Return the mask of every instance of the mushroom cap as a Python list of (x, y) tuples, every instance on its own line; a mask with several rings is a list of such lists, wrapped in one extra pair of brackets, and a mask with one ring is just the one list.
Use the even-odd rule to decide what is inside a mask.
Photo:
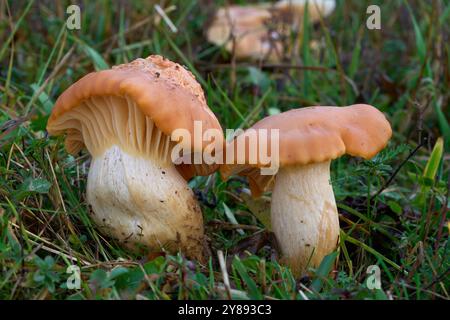
[(263, 26), (266, 21), (271, 18), (271, 14), (266, 8), (257, 6), (241, 6), (233, 5), (235, 6), (223, 7), (218, 9), (215, 15), (213, 22), (207, 31), (207, 37), (210, 42), (221, 46), (231, 40), (231, 32), (233, 27), (234, 35), (245, 32), (251, 32), (258, 29), (265, 29)]
[[(194, 130), (194, 121), (201, 121), (203, 131), (210, 129), (216, 129), (222, 131), (220, 124), (214, 114), (207, 105), (203, 90), (191, 72), (187, 70), (182, 66), (158, 55), (152, 55), (144, 59), (140, 58), (126, 64), (115, 66), (111, 69), (90, 73), (78, 80), (59, 96), (47, 124), (47, 131), (52, 135), (67, 134), (66, 142), (70, 135), (81, 135), (75, 130), (63, 126), (57, 121), (65, 114), (81, 105), (85, 101), (92, 98), (109, 96), (126, 97), (134, 101), (142, 113), (151, 120), (162, 133), (170, 137), (173, 130), (178, 129), (187, 129), (193, 136)], [(191, 144), (181, 140), (182, 146), (194, 153), (203, 151), (206, 144), (195, 144), (191, 138)], [(215, 166), (210, 166), (208, 172), (216, 170)], [(191, 172), (197, 171), (191, 168)], [(203, 166), (202, 171), (206, 171)]]
[(275, 8), (283, 14), (289, 14), (294, 17), (294, 22), (298, 22), (299, 19), (303, 19), (304, 15), (304, 11), (308, 2), (308, 10), (309, 20), (312, 22), (320, 21), (320, 17), (326, 17), (332, 13), (336, 6), (336, 0), (280, 0), (275, 4)]
[[(260, 141), (257, 134), (258, 144), (263, 143), (267, 145), (268, 155), (271, 155), (271, 140), (270, 129), (279, 129), (279, 166), (304, 165), (333, 160), (345, 154), (370, 159), (386, 146), (392, 134), (390, 125), (383, 113), (371, 105), (358, 104), (345, 107), (329, 107), (321, 106), (296, 109), (264, 118), (251, 127), (256, 130), (269, 129), (264, 141)], [(257, 195), (268, 188), (273, 181), (273, 176), (264, 176), (259, 174), (259, 168), (266, 166), (257, 156), (257, 163), (250, 164), (249, 144), (245, 143), (245, 155), (239, 155), (245, 159), (245, 164), (237, 164), (237, 144), (229, 143), (226, 148), (226, 153), (230, 152), (230, 148), (234, 148), (234, 164), (223, 164), (220, 169), (222, 177), (226, 179), (231, 175), (236, 174), (248, 176), (252, 193)], [(243, 139), (251, 136), (248, 130), (243, 133)]]
[[(275, 3), (263, 3), (245, 6), (234, 5), (220, 8), (217, 11), (212, 22), (207, 31), (207, 37), (208, 41), (217, 45), (222, 46), (228, 51), (233, 53), (237, 59), (243, 59), (247, 58), (258, 59), (263, 59), (271, 61), (279, 61), (282, 57), (285, 49), (282, 38), (290, 35), (291, 29), (297, 29), (301, 24), (306, 6), (306, 3), (309, 1), (308, 9), (309, 19), (312, 23), (319, 21), (321, 17), (327, 16), (335, 9), (335, 0), (282, 0)], [(291, 28), (285, 28), (285, 25), (291, 25)]]
[(240, 59), (249, 58), (259, 59), (264, 58), (271, 60), (277, 60), (276, 53), (280, 53), (281, 48), (281, 43), (272, 37), (266, 25), (272, 17), (272, 15), (268, 7), (263, 5), (245, 6), (239, 6), (236, 5), (232, 6), (219, 8), (215, 15), (214, 19), (207, 31), (207, 37), (208, 41), (220, 46), (224, 45), (227, 51), (234, 51), (235, 56)]

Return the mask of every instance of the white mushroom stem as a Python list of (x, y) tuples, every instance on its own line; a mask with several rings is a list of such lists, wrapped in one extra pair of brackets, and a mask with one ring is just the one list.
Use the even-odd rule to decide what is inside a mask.
[(132, 248), (137, 244), (145, 244), (153, 249), (168, 250), (173, 253), (180, 249), (191, 257), (200, 259), (202, 254), (203, 225), (201, 211), (190, 188), (175, 168), (172, 163), (160, 164), (150, 158), (124, 152), (119, 146), (113, 145), (101, 155), (93, 158), (88, 178), (87, 193), (87, 199), (93, 210), (93, 218), (102, 231), (118, 239)]
[(317, 267), (325, 256), (336, 249), (339, 236), (339, 220), (333, 191), (330, 181), (330, 161), (302, 166), (289, 166), (281, 168), (277, 175), (272, 197), (271, 211), (272, 227), (285, 260), (295, 274), (299, 274), (305, 271), (307, 267)]

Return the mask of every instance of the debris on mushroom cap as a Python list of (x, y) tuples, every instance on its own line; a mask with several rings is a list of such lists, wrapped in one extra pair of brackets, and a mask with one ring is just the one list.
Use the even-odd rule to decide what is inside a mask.
[[(221, 8), (217, 11), (213, 21), (207, 31), (207, 38), (210, 42), (220, 46), (224, 46), (226, 50), (230, 51), (239, 59), (249, 58), (258, 59), (265, 59), (271, 61), (278, 61), (282, 56), (283, 50), (282, 37), (290, 34), (289, 29), (283, 28), (283, 24), (290, 24), (293, 29), (298, 28), (303, 17), (307, 1), (299, 0), (284, 0), (274, 4), (270, 3), (266, 3), (246, 6), (239, 6), (235, 5)], [(329, 15), (333, 10), (335, 6), (335, 0), (310, 0), (308, 7), (309, 18), (311, 22), (317, 21), (322, 17)]]
[[(280, 166), (303, 165), (331, 160), (335, 159), (345, 154), (370, 159), (386, 146), (392, 134), (391, 126), (382, 112), (369, 105), (360, 104), (344, 107), (311, 107), (295, 109), (279, 114), (267, 117), (256, 123), (251, 129), (279, 129), (279, 158)], [(249, 147), (246, 143), (245, 160), (247, 164), (226, 164), (221, 166), (220, 170), (221, 174), (225, 179), (234, 174), (239, 174), (249, 177), (252, 192), (259, 194), (268, 188), (273, 181), (272, 176), (260, 176), (258, 167), (262, 167), (259, 157), (257, 164), (249, 164)], [(271, 137), (269, 133), (266, 143), (270, 154)], [(227, 149), (237, 146), (230, 143)]]
[[(201, 121), (203, 130), (212, 129), (222, 130), (218, 120), (207, 105), (202, 88), (193, 75), (182, 66), (158, 55), (152, 55), (145, 59), (138, 59), (126, 64), (116, 66), (109, 70), (105, 70), (88, 74), (69, 87), (57, 100), (48, 122), (47, 129), (50, 134), (55, 135), (65, 133), (67, 150), (73, 153), (79, 152), (86, 144), (86, 136), (89, 131), (93, 144), (96, 136), (102, 137), (96, 141), (102, 143), (99, 150), (88, 150), (92, 153), (100, 152), (119, 140), (125, 149), (131, 144), (143, 152), (147, 143), (164, 141), (159, 148), (165, 150), (165, 156), (171, 149), (172, 143), (168, 141), (173, 130), (178, 129), (187, 129), (191, 134), (194, 130), (194, 121)], [(118, 118), (126, 128), (128, 121), (134, 123), (129, 128), (134, 131), (136, 138), (127, 138), (130, 132), (120, 131), (118, 125), (112, 126), (111, 123), (116, 123)], [(90, 118), (90, 122), (96, 121), (94, 125), (89, 125), (89, 121), (85, 121), (85, 135), (79, 121), (68, 115), (72, 111), (78, 113), (79, 120), (83, 117), (81, 113)], [(202, 144), (199, 151), (197, 144), (180, 141), (182, 145), (194, 152), (201, 152), (207, 143)], [(159, 140), (155, 140), (155, 132), (146, 138), (144, 134), (150, 125), (160, 131), (162, 135)], [(207, 174), (217, 169), (217, 166), (210, 166), (199, 170), (194, 169), (190, 171)], [(96, 111), (92, 108), (103, 105)], [(113, 106), (119, 109), (113, 111)]]

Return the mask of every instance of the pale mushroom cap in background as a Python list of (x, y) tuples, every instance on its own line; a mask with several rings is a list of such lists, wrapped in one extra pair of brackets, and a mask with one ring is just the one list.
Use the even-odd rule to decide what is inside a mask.
[[(235, 5), (219, 8), (216, 13), (213, 22), (209, 27), (206, 34), (208, 41), (219, 46), (224, 46), (227, 51), (231, 52), (239, 59), (264, 59), (270, 61), (278, 61), (283, 55), (283, 45), (280, 37), (289, 35), (290, 29), (281, 27), (283, 24), (290, 25), (291, 31), (298, 29), (303, 18), (307, 1), (299, 0), (297, 1), (285, 0), (274, 3), (260, 3), (253, 5), (241, 6)], [(312, 23), (316, 22), (332, 13), (335, 7), (335, 0), (310, 0), (308, 6), (309, 21)]]

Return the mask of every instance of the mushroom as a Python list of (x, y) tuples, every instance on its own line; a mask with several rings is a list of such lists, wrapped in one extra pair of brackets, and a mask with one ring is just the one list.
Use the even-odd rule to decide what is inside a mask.
[[(248, 58), (256, 60), (262, 59), (275, 62), (280, 61), (283, 56), (284, 50), (282, 40), (283, 36), (289, 36), (290, 30), (299, 28), (301, 20), (304, 16), (307, 0), (282, 0), (274, 4), (270, 3), (261, 3), (253, 5), (243, 6), (236, 5), (219, 8), (216, 13), (212, 22), (207, 31), (207, 37), (208, 41), (219, 46), (223, 46), (228, 51), (233, 53), (237, 59), (244, 59)], [(334, 10), (335, 4), (335, 0), (309, 0), (308, 11), (311, 22), (319, 21), (320, 17), (324, 17), (330, 14)], [(286, 24), (291, 25), (291, 29), (282, 26)]]
[[(145, 59), (140, 59), (105, 70), (88, 74), (69, 87), (57, 100), (48, 122), (47, 129), (51, 135), (66, 134), (65, 145), (69, 153), (76, 154), (85, 147), (92, 156), (87, 184), (87, 201), (92, 208), (94, 220), (102, 232), (116, 238), (128, 248), (139, 249), (143, 246), (155, 251), (164, 249), (171, 253), (181, 250), (189, 257), (201, 259), (203, 248), (203, 224), (201, 210), (186, 180), (196, 174), (206, 175), (216, 170), (219, 165), (175, 165), (170, 152), (176, 144), (170, 137), (175, 129), (186, 129), (189, 133), (194, 133), (194, 121), (201, 123), (203, 130), (216, 129), (222, 132), (220, 124), (207, 105), (202, 88), (191, 73), (180, 65), (157, 55), (152, 55)], [(179, 143), (192, 152), (201, 152), (206, 144), (193, 145), (184, 140)]]
[[(260, 169), (268, 164), (262, 162), (260, 157), (250, 164), (249, 146), (245, 145), (246, 149), (240, 152), (241, 164), (237, 162), (239, 151), (235, 149), (232, 163), (228, 162), (221, 167), (220, 171), (224, 180), (235, 173), (247, 177), (253, 197), (258, 197), (265, 191), (272, 189), (271, 216), (272, 229), (280, 246), (284, 260), (295, 274), (301, 274), (308, 266), (317, 267), (325, 256), (336, 249), (339, 237), (339, 219), (333, 191), (330, 181), (330, 161), (345, 154), (370, 159), (386, 146), (392, 134), (391, 128), (383, 113), (371, 106), (361, 104), (345, 107), (311, 107), (292, 110), (265, 118), (258, 122), (251, 128), (257, 131), (279, 129), (279, 141), (271, 141), (271, 136), (253, 135), (258, 137), (258, 145), (265, 144), (269, 147), (271, 157), (276, 149), (274, 143), (278, 143), (279, 153), (279, 169), (276, 175), (263, 175)], [(236, 139), (246, 139), (251, 136), (248, 130), (227, 145), (226, 152), (230, 154), (230, 148), (236, 148)]]
[(279, 0), (275, 5), (275, 9), (277, 13), (284, 15), (290, 20), (293, 27), (295, 29), (299, 28), (305, 13), (305, 9), (308, 4), (308, 13), (309, 21), (314, 22), (320, 21), (321, 17), (326, 17), (332, 13), (336, 6), (335, 0)]
[(207, 30), (207, 37), (208, 41), (219, 46), (224, 46), (226, 50), (233, 53), (237, 59), (242, 59), (249, 58), (257, 60), (262, 59), (273, 60), (277, 60), (281, 53), (281, 43), (278, 38), (278, 34), (275, 31), (270, 33), (267, 28), (267, 23), (273, 17), (267, 7), (255, 5), (256, 6), (232, 6), (220, 8), (217, 11), (213, 22)]

